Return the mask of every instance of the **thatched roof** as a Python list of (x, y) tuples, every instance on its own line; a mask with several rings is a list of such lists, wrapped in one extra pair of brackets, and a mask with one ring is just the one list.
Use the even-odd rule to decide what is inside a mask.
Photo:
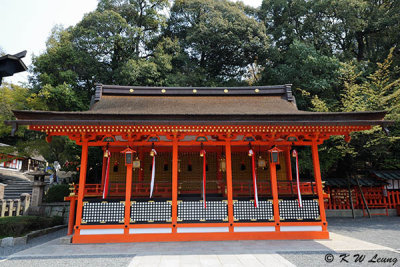
[(286, 125), (381, 125), (388, 123), (383, 120), (386, 112), (382, 111), (374, 112), (352, 112), (346, 113), (322, 112), (324, 113), (302, 111), (297, 109), (290, 85), (239, 87), (150, 87), (103, 85), (97, 85), (95, 95), (90, 110), (81, 112), (22, 111), (13, 111), (18, 121), (8, 121), (7, 124), (19, 125), (72, 125), (85, 125), (120, 124), (124, 125), (145, 124), (221, 124), (243, 124)]

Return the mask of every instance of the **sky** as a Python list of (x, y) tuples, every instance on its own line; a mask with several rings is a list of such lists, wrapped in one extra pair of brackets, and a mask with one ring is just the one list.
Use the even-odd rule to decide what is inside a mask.
[[(6, 54), (15, 54), (27, 49), (27, 55), (23, 60), (25, 64), (30, 67), (32, 55), (39, 55), (45, 51), (46, 43), (52, 28), (56, 25), (61, 25), (65, 27), (74, 25), (80, 21), (86, 13), (93, 11), (97, 5), (97, 0), (0, 0), (1, 19), (0, 22), (0, 47)], [(3, 78), (3, 82), (19, 84), (27, 83), (28, 72), (22, 72), (10, 77)], [(262, 0), (242, 0), (245, 4), (256, 7), (261, 5)]]

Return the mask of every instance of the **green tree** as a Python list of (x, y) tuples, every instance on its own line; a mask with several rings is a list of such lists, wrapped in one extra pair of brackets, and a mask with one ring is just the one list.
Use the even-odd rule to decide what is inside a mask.
[(75, 49), (72, 40), (71, 28), (65, 29), (59, 26), (53, 27), (53, 29), (46, 43), (46, 51), (40, 55), (32, 57), (32, 66), (29, 70), (31, 74), (29, 78), (30, 84), (34, 90), (37, 92), (46, 85), (54, 87), (65, 84), (71, 86), (83, 100), (89, 101), (91, 96), (92, 88), (88, 78), (84, 76), (85, 70), (82, 63), (82, 59)]
[(369, 60), (375, 62), (384, 60), (390, 48), (396, 45), (399, 41), (400, 13), (400, 2), (395, 0), (380, 1), (372, 0), (292, 0), (288, 1), (278, 0), (263, 0), (258, 16), (263, 20), (277, 48), (287, 50), (296, 39), (312, 45), (323, 54), (329, 56), (334, 55), (346, 60), (358, 59), (358, 61)]
[[(54, 89), (46, 91), (60, 91), (59, 86), (73, 90), (83, 103), (89, 103), (94, 90), (94, 84), (98, 82), (106, 84), (122, 84), (129, 81), (132, 85), (148, 81), (145, 85), (160, 83), (159, 78), (149, 79), (141, 79), (146, 70), (150, 71), (148, 77), (154, 73), (154, 69), (158, 69), (154, 76), (161, 75), (157, 72), (164, 72), (163, 66), (157, 64), (165, 64), (165, 68), (168, 69), (168, 57), (160, 54), (160, 50), (157, 51), (158, 42), (154, 43), (154, 39), (160, 35), (160, 30), (166, 18), (160, 13), (168, 4), (167, 0), (149, 1), (144, 0), (128, 1), (115, 1), (100, 1), (97, 10), (86, 15), (77, 25), (64, 29), (60, 27), (55, 27), (47, 42), (45, 53), (34, 57), (30, 80), (33, 88), (38, 92), (48, 85)], [(84, 109), (89, 106), (78, 103), (68, 110)], [(66, 107), (70, 106), (68, 101), (58, 106)]]
[(245, 6), (241, 3), (234, 3), (224, 0), (213, 1), (211, 0), (176, 0), (171, 9), (171, 13), (166, 34), (178, 39), (182, 50), (182, 55), (174, 68), (180, 68), (180, 72), (188, 76), (187, 83), (193, 83), (197, 85), (206, 84), (220, 84), (232, 80), (239, 82), (248, 65), (253, 64), (255, 61), (264, 62), (265, 60), (269, 43), (265, 28), (262, 24), (246, 14)]
[(281, 51), (275, 47), (270, 49), (270, 60), (266, 65), (262, 73), (261, 84), (283, 84), (292, 83), (297, 104), (300, 109), (307, 110), (311, 106), (308, 98), (301, 93), (303, 90), (313, 95), (317, 95), (328, 103), (328, 105), (335, 105), (340, 95), (338, 88), (340, 84), (339, 79), (340, 61), (334, 56), (330, 57), (323, 55), (312, 46), (299, 41), (294, 41), (289, 47), (287, 51)]
[[(0, 122), (0, 143), (5, 143), (11, 145), (10, 147), (0, 147), (0, 153), (4, 153), (9, 154), (17, 151), (19, 156), (33, 156), (39, 154), (43, 156), (47, 161), (51, 162), (58, 161), (63, 164), (66, 161), (74, 161), (79, 153), (78, 147), (71, 141), (67, 138), (63, 137), (54, 137), (52, 142), (48, 144), (45, 140), (45, 135), (42, 133), (30, 131), (25, 127), (21, 127), (16, 133), (17, 137), (10, 137), (11, 127)], [(72, 91), (62, 87), (54, 88), (48, 85), (43, 88), (40, 92), (45, 94), (38, 94), (29, 89), (17, 85), (4, 83), (0, 88), (0, 121), (3, 122), (6, 120), (16, 120), (11, 110), (49, 110), (48, 105), (52, 105), (62, 111), (65, 107), (59, 106), (64, 103), (68, 103), (73, 106), (79, 105), (79, 101), (76, 96), (71, 97)], [(59, 98), (66, 98), (60, 102)], [(60, 90), (53, 92), (50, 90)], [(57, 99), (51, 98), (57, 96)]]
[(47, 107), (51, 107), (51, 110), (58, 111), (79, 111), (87, 108), (88, 103), (83, 102), (84, 99), (80, 98), (74, 90), (68, 85), (65, 83), (54, 87), (48, 84), (41, 88), (37, 95), (45, 102)]
[[(42, 110), (47, 108), (46, 104), (38, 97), (34, 94), (28, 89), (14, 84), (3, 83), (0, 87), (0, 121), (3, 122), (6, 120), (14, 120), (15, 118), (13, 115), (12, 110)], [(7, 126), (3, 123), (0, 123), (0, 137), (3, 140), (8, 140), (11, 131), (11, 127)], [(17, 133), (23, 136), (23, 130)]]
[[(351, 170), (353, 166), (361, 166), (364, 168), (376, 168), (381, 169), (400, 168), (400, 78), (398, 78), (398, 69), (393, 67), (393, 53), (394, 49), (391, 49), (386, 59), (381, 63), (377, 63), (377, 70), (365, 79), (363, 79), (362, 74), (354, 64), (343, 63), (341, 68), (344, 90), (341, 99), (340, 105), (332, 111), (352, 112), (353, 111), (373, 111), (386, 110), (388, 113), (385, 119), (394, 121), (393, 125), (389, 127), (391, 134), (388, 136), (382, 128), (377, 126), (367, 131), (353, 133), (350, 143), (345, 143), (343, 138), (338, 137), (332, 138), (329, 145), (333, 148), (322, 157), (327, 159), (331, 157), (335, 159), (332, 163), (332, 167), (343, 170)], [(324, 106), (324, 101), (314, 96), (313, 102), (316, 111), (320, 111)]]
[(107, 10), (111, 10), (119, 14), (129, 25), (135, 29), (132, 36), (131, 43), (135, 51), (135, 55), (137, 58), (148, 54), (150, 47), (154, 47), (153, 42), (160, 33), (162, 28), (166, 23), (166, 10), (169, 6), (169, 0), (136, 0), (132, 1), (126, 0), (100, 0), (98, 6), (97, 11), (103, 12)]

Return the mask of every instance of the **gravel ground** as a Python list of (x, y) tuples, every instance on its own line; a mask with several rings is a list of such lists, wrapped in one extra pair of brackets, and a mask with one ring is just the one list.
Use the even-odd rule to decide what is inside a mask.
[(26, 245), (21, 245), (10, 247), (0, 247), (0, 260), (10, 255), (23, 250), (42, 244), (55, 239), (66, 235), (67, 234), (67, 230), (66, 228), (55, 232), (35, 238), (31, 239)]
[(17, 258), (13, 258), (3, 262), (0, 261), (0, 266), (5, 267), (17, 267), (21, 266), (38, 267), (42, 267), (47, 266), (52, 267), (56, 266), (57, 267), (67, 266), (76, 267), (83, 266), (81, 267), (96, 266), (98, 267), (103, 266), (111, 267), (116, 266), (128, 266), (132, 259), (132, 255), (100, 255), (98, 256), (89, 256), (85, 257), (83, 256), (75, 257), (71, 256), (41, 257)]
[[(395, 217), (377, 216), (370, 219), (366, 217), (360, 217), (355, 219), (349, 218), (328, 218), (328, 231), (340, 234), (365, 241), (384, 246), (397, 250), (399, 252), (385, 251), (343, 251), (332, 253), (332, 251), (322, 252), (281, 252), (279, 254), (297, 266), (359, 266), (400, 266), (400, 217)], [(362, 262), (356, 262), (356, 259), (360, 259), (361, 254), (366, 256)], [(385, 263), (380, 261), (378, 258), (392, 260)], [(326, 256), (329, 253), (333, 255), (333, 261), (330, 263), (330, 256)], [(328, 261), (324, 258), (328, 257)]]
[(329, 231), (359, 239), (365, 241), (380, 245), (389, 247), (400, 251), (400, 216), (394, 217), (380, 216), (370, 218), (362, 217), (354, 219), (350, 218), (328, 218), (328, 229)]

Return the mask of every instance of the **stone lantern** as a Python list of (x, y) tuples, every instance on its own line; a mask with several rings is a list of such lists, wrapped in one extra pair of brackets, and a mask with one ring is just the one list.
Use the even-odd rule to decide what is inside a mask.
[(34, 171), (29, 173), (26, 175), (33, 176), (33, 183), (32, 196), (31, 207), (37, 207), (41, 205), (44, 193), (44, 189), (46, 185), (45, 181), (45, 177), (50, 175), (49, 173), (42, 171)]

